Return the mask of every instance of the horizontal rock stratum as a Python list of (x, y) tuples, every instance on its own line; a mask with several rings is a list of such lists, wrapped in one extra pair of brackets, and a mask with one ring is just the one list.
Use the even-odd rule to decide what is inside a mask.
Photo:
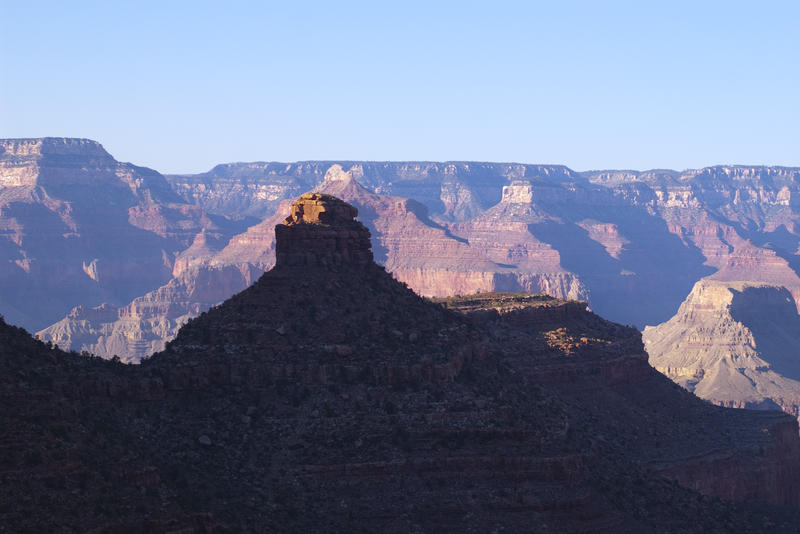
[(652, 532), (790, 532), (800, 519), (800, 439), (796, 420), (785, 414), (709, 406), (650, 368), (637, 330), (607, 321), (588, 311), (585, 304), (525, 293), (489, 293), (432, 302), (417, 295), (368, 258), (368, 229), (354, 218), (357, 210), (330, 196), (316, 194), (299, 198), (289, 209), (290, 217), (276, 227), (278, 263), (252, 286), (188, 322), (166, 349), (136, 366), (68, 354), (35, 340), (21, 330), (0, 323), (0, 392), (7, 408), (0, 413), (5, 434), (0, 457), (0, 523), (13, 531), (85, 530), (181, 532)]
[[(606, 171), (575, 172), (563, 166), (472, 162), (355, 162), (351, 161), (261, 162), (223, 164), (201, 175), (163, 176), (153, 170), (115, 161), (98, 142), (82, 139), (46, 138), (0, 140), (0, 252), (0, 314), (62, 347), (135, 362), (162, 348), (186, 321), (252, 284), (275, 260), (274, 226), (288, 216), (292, 199), (307, 191), (337, 195), (359, 209), (361, 220), (370, 231), (375, 259), (421, 295), (441, 297), (484, 291), (530, 291), (587, 301), (593, 311), (608, 319), (642, 328), (669, 322), (697, 282), (715, 281), (769, 286), (800, 301), (800, 168), (723, 165), (694, 170)], [(762, 339), (753, 350), (781, 386), (755, 393), (736, 366), (727, 380), (708, 380), (729, 366), (702, 357), (704, 384), (694, 392), (733, 405), (782, 406), (791, 413), (798, 393), (791, 376), (781, 373), (776, 351), (761, 351)], [(732, 354), (747, 351), (744, 335)]]
[(782, 409), (796, 417), (800, 416), (800, 317), (795, 313), (796, 305), (794, 298), (788, 290), (765, 284), (708, 280), (699, 282), (673, 318), (663, 324), (645, 329), (643, 335), (652, 366), (701, 397), (724, 406), (748, 408)]

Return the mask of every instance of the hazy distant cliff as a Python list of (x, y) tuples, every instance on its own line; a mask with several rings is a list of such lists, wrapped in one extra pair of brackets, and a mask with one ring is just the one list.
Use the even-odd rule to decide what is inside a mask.
[(587, 300), (593, 310), (610, 319), (641, 327), (669, 322), (698, 281), (745, 282), (787, 292), (796, 304), (800, 299), (800, 218), (800, 168), (719, 165), (697, 170), (605, 171), (575, 172), (563, 166), (468, 162), (363, 162), (233, 163), (220, 165), (201, 175), (162, 176), (154, 171), (114, 161), (97, 142), (71, 139), (3, 140), (0, 163), (0, 247), (5, 255), (0, 282), (0, 311), (10, 320), (41, 331), (43, 336), (66, 346), (136, 359), (163, 345), (184, 321), (242, 288), (274, 263), (273, 226), (285, 216), (286, 200), (304, 191), (320, 190), (339, 195), (358, 206), (371, 234), (376, 257), (398, 278), (426, 296), (498, 290), (528, 290)]
[(365, 162), (309, 161), (293, 163), (262, 162), (222, 164), (206, 173), (194, 175), (170, 175), (166, 177), (176, 191), (186, 199), (196, 201), (214, 213), (226, 214), (239, 213), (267, 216), (276, 208), (279, 201), (310, 189), (321, 182), (332, 165), (338, 164), (364, 187), (381, 194), (412, 198), (423, 203), (435, 214), (448, 219), (459, 220), (471, 218), (500, 200), (500, 188), (511, 180), (540, 176), (555, 180), (576, 178), (576, 173), (563, 166), (553, 166), (473, 162)]
[(0, 310), (9, 320), (33, 329), (39, 329), (57, 320), (77, 305), (122, 304), (169, 281), (175, 256), (189, 245), (197, 233), (203, 231), (226, 240), (236, 228), (220, 217), (208, 217), (202, 208), (182, 201), (160, 174), (152, 170), (115, 161), (98, 142), (82, 139), (45, 138), (0, 140), (0, 249), (3, 259), (0, 265)]

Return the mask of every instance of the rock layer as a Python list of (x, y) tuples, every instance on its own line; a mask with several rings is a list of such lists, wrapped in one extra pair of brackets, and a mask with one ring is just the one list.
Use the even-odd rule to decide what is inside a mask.
[(303, 195), (292, 204), (289, 216), (284, 220), (284, 224), (275, 227), (276, 241), (276, 267), (293, 266), (299, 267), (318, 264), (323, 265), (365, 265), (373, 262), (369, 231), (360, 223), (354, 220), (359, 210), (331, 195), (316, 193)]
[[(798, 222), (800, 170), (794, 167), (720, 166), (685, 171), (592, 171), (581, 174), (561, 166), (463, 162), (317, 162), (225, 164), (202, 175), (162, 177), (153, 171), (117, 162), (92, 140), (50, 139), (3, 140), (0, 158), (0, 248), (7, 261), (0, 266), (0, 309), (9, 319), (35, 330), (59, 321), (40, 335), (71, 348), (136, 359), (161, 346), (185, 320), (228, 296), (218, 292), (218, 300), (192, 300), (190, 287), (208, 283), (235, 292), (275, 263), (273, 226), (288, 214), (286, 198), (310, 190), (339, 194), (358, 207), (371, 234), (376, 258), (401, 280), (425, 295), (438, 296), (497, 290), (545, 291), (555, 296), (584, 299), (602, 316), (641, 328), (669, 321), (697, 281), (746, 282), (784, 288), (800, 303), (800, 232)], [(229, 240), (242, 215), (273, 215)], [(149, 316), (130, 323), (124, 308), (147, 308)], [(750, 403), (749, 395), (729, 403)]]
[(37, 331), (63, 317), (75, 306), (121, 305), (170, 281), (174, 257), (189, 245), (197, 234), (203, 231), (211, 238), (229, 238), (236, 229), (219, 217), (210, 218), (200, 207), (183, 202), (160, 174), (152, 170), (116, 161), (97, 142), (81, 139), (37, 139), (0, 140), (0, 255), (4, 259), (0, 265), (0, 310), (9, 320)]
[(800, 319), (795, 312), (796, 302), (788, 290), (764, 284), (714, 281), (709, 280), (698, 283), (674, 317), (663, 324), (645, 329), (643, 336), (653, 366), (684, 387), (701, 397), (724, 406), (769, 409), (780, 408), (796, 417), (800, 416)]

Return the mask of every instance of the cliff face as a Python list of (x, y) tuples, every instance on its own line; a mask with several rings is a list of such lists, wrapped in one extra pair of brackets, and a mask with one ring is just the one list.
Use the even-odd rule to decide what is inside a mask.
[(4, 260), (0, 266), (0, 294), (2, 298), (2, 311), (8, 319), (33, 329), (39, 329), (63, 317), (74, 305), (94, 306), (105, 302), (119, 306), (170, 280), (174, 256), (190, 245), (197, 233), (204, 230), (210, 236), (222, 238), (236, 229), (219, 217), (209, 218), (201, 208), (182, 202), (161, 175), (152, 170), (117, 162), (97, 143), (89, 140), (46, 138), (42, 139), (0, 140), (0, 249)]
[(163, 286), (135, 299), (125, 306), (117, 307), (106, 304), (94, 307), (77, 306), (63, 319), (37, 333), (39, 337), (63, 347), (78, 351), (86, 351), (105, 358), (117, 356), (124, 362), (136, 362), (145, 357), (164, 348), (164, 344), (176, 335), (180, 327), (190, 319), (223, 301), (231, 295), (248, 287), (263, 273), (263, 269), (244, 263), (227, 265), (202, 265), (183, 271)]
[[(714, 273), (717, 279), (759, 281), (784, 286), (797, 295), (800, 282), (795, 272), (798, 244), (796, 225), (797, 169), (758, 167), (714, 167), (693, 171), (605, 171), (576, 173), (564, 167), (489, 163), (383, 163), (341, 162), (341, 169), (370, 192), (415, 199), (425, 206), (429, 218), (459, 237), (471, 234), (516, 234), (518, 240), (494, 251), (505, 259), (494, 261), (514, 266), (533, 240), (545, 245), (533, 253), (558, 254), (558, 269), (576, 276), (577, 281), (537, 276), (533, 279), (462, 272), (449, 281), (435, 282), (440, 273), (431, 273), (429, 269), (411, 266), (401, 276), (415, 287), (431, 294), (441, 294), (446, 283), (452, 283), (450, 294), (476, 289), (527, 287), (567, 287), (573, 296), (587, 298), (594, 309), (615, 320), (640, 326), (660, 323), (672, 316), (695, 282)], [(204, 203), (207, 194), (215, 197), (206, 204), (229, 216), (242, 208), (236, 202), (255, 204), (260, 193), (228, 190), (235, 179), (270, 188), (272, 201), (259, 213), (268, 214), (280, 199), (314, 187), (330, 172), (333, 162), (306, 162), (295, 164), (228, 164), (203, 175), (169, 178), (185, 197)], [(529, 204), (537, 215), (526, 222), (498, 206)], [(461, 269), (469, 260), (459, 261), (458, 257), (450, 259), (444, 272)], [(527, 194), (515, 197), (514, 188), (531, 187)], [(516, 222), (529, 227), (506, 230), (504, 225)], [(484, 252), (492, 253), (484, 238)]]
[[(369, 191), (415, 199), (425, 205), (432, 219), (448, 224), (475, 220), (512, 199), (504, 197), (503, 189), (516, 181), (532, 188), (514, 203), (534, 205), (539, 216), (531, 233), (560, 253), (563, 268), (578, 275), (588, 289), (593, 307), (616, 320), (640, 325), (660, 323), (670, 317), (696, 281), (715, 272), (717, 279), (767, 282), (795, 289), (799, 283), (796, 271), (798, 246), (797, 211), (800, 195), (800, 170), (794, 168), (722, 166), (686, 171), (599, 171), (576, 173), (564, 167), (491, 163), (383, 163), (341, 162), (341, 167)], [(236, 202), (254, 203), (262, 193), (228, 190), (236, 179), (268, 188), (273, 202), (258, 213), (268, 215), (279, 200), (319, 185), (334, 162), (306, 162), (294, 164), (261, 163), (223, 165), (203, 175), (169, 178), (182, 195), (229, 215), (243, 209)], [(629, 313), (641, 299), (649, 302), (653, 313), (638, 309)], [(203, 199), (213, 194), (214, 202)]]
[[(415, 200), (372, 193), (355, 180), (352, 172), (345, 172), (336, 164), (326, 175), (326, 179), (317, 189), (340, 197), (358, 207), (365, 223), (373, 232), (379, 261), (399, 280), (406, 283), (418, 293), (427, 296), (442, 296), (495, 290), (544, 292), (561, 298), (580, 298), (585, 296), (585, 291), (578, 279), (559, 265), (557, 253), (540, 243), (531, 244), (537, 253), (550, 256), (525, 263), (510, 264), (507, 257), (522, 247), (517, 243), (487, 246), (486, 242), (457, 235), (456, 229), (438, 223), (430, 218), (426, 207)], [(494, 235), (501, 235), (498, 227)]]
[(175, 190), (188, 201), (196, 201), (213, 213), (221, 214), (242, 213), (263, 217), (271, 215), (281, 200), (294, 197), (300, 192), (309, 190), (320, 183), (334, 164), (347, 170), (357, 181), (370, 190), (385, 195), (412, 198), (428, 206), (430, 210), (448, 220), (463, 220), (473, 217), (500, 200), (500, 186), (514, 179), (523, 179), (528, 176), (543, 176), (555, 180), (573, 179), (577, 174), (563, 166), (468, 162), (356, 162), (311, 161), (292, 163), (263, 162), (222, 164), (206, 173), (195, 175), (170, 175), (166, 177)]
[[(376, 258), (399, 279), (424, 295), (441, 296), (493, 290), (546, 292), (554, 296), (583, 299), (602, 316), (641, 328), (669, 321), (697, 281), (749, 282), (786, 290), (800, 303), (800, 227), (798, 223), (800, 169), (775, 167), (721, 166), (680, 172), (667, 170), (574, 172), (561, 166), (463, 162), (321, 162), (224, 164), (202, 175), (162, 177), (153, 171), (114, 161), (98, 144), (84, 139), (4, 140), (0, 162), (0, 223), (4, 232), (0, 247), (8, 260), (0, 268), (2, 311), (10, 320), (35, 329), (60, 321), (40, 334), (72, 348), (136, 359), (161, 346), (185, 320), (221, 300), (274, 264), (273, 226), (286, 216), (291, 197), (309, 189), (336, 194), (356, 205), (371, 232)], [(150, 315), (133, 324), (123, 310), (135, 300), (161, 303), (145, 307)], [(198, 283), (228, 289), (207, 300), (194, 301), (189, 288)]]
[[(522, 264), (508, 265), (505, 253), (488, 253), (482, 242), (470, 243), (429, 218), (426, 207), (413, 200), (372, 193), (355, 180), (352, 172), (346, 172), (338, 165), (333, 165), (315, 191), (339, 196), (357, 207), (364, 222), (371, 231), (379, 261), (397, 278), (422, 295), (436, 296), (498, 290), (544, 292), (562, 298), (582, 298), (587, 293), (577, 277), (560, 267), (557, 253), (549, 249), (550, 258), (540, 261), (532, 260)], [(108, 358), (115, 354), (127, 361), (135, 361), (163, 347), (185, 321), (244, 288), (275, 262), (275, 226), (289, 214), (290, 203), (282, 202), (273, 216), (234, 237), (220, 250), (213, 249), (205, 232), (200, 234), (189, 248), (177, 257), (173, 271), (175, 278), (162, 287), (136, 299), (129, 305), (108, 313), (108, 307), (74, 310), (65, 318), (38, 333), (44, 339), (79, 350), (86, 350)], [(200, 299), (189, 291), (195, 286), (217, 288), (212, 299)], [(547, 245), (540, 243), (530, 246), (538, 252), (548, 250)], [(140, 313), (128, 312), (132, 307)]]
[(249, 286), (275, 262), (275, 225), (287, 215), (290, 203), (283, 203), (274, 216), (233, 237), (223, 247), (220, 240), (210, 246), (205, 232), (198, 235), (192, 245), (178, 256), (173, 267), (173, 278), (162, 286), (134, 299), (126, 305), (116, 307), (105, 304), (94, 307), (76, 307), (64, 318), (37, 333), (40, 338), (73, 350), (87, 351), (105, 358), (110, 358), (117, 354), (125, 362), (134, 362), (163, 349), (166, 342), (174, 338), (180, 327), (189, 320)]
[[(309, 194), (298, 199), (276, 231), (277, 264), (248, 289), (187, 323), (167, 348), (138, 366), (127, 366), (55, 351), (0, 323), (0, 394), (13, 409), (0, 412), (4, 428), (15, 429), (0, 445), (0, 520), (12, 530), (50, 531), (56, 527), (126, 531), (330, 531), (439, 532), (489, 531), (586, 532), (669, 532), (790, 531), (799, 519), (797, 509), (769, 507), (761, 501), (800, 506), (800, 493), (791, 481), (800, 466), (796, 421), (783, 414), (731, 410), (707, 405), (671, 383), (648, 366), (637, 331), (600, 319), (581, 304), (538, 295), (482, 295), (444, 301), (452, 310), (418, 297), (371, 260), (370, 231), (352, 218), (356, 208), (326, 194)], [(727, 498), (748, 500), (740, 504), (708, 498), (725, 488)]]
[(237, 214), (254, 216), (260, 219), (272, 215), (282, 200), (294, 197), (310, 189), (321, 181), (330, 163), (324, 162), (292, 163), (262, 162), (217, 165), (207, 173), (195, 175), (170, 175), (166, 176), (173, 189), (188, 202), (202, 205), (211, 213), (224, 215)]
[[(241, 187), (268, 187), (270, 204), (257, 209), (270, 210), (283, 196), (307, 188), (337, 194), (358, 206), (372, 234), (378, 260), (399, 278), (424, 295), (464, 294), (476, 291), (507, 290), (543, 291), (555, 296), (586, 299), (600, 315), (639, 327), (663, 322), (673, 315), (695, 281), (708, 276), (722, 280), (751, 280), (788, 288), (796, 296), (800, 291), (800, 282), (792, 266), (797, 256), (766, 241), (780, 236), (783, 247), (791, 245), (792, 212), (791, 196), (795, 170), (721, 167), (683, 173), (672, 171), (574, 173), (562, 167), (505, 164), (349, 163), (308, 162), (295, 164), (229, 164), (195, 177), (169, 177), (184, 196), (230, 216), (248, 210), (262, 193), (245, 192)], [(267, 269), (274, 260), (271, 226), (284, 215), (289, 206), (284, 203), (267, 219), (225, 244), (209, 242), (208, 234), (175, 260), (173, 274), (177, 276), (188, 267), (236, 265)], [(416, 200), (373, 192), (408, 191)], [(764, 202), (759, 209), (745, 207), (757, 197)], [(459, 223), (456, 212), (472, 218)]]
[(646, 173), (629, 173), (624, 177), (604, 179), (602, 174), (590, 175), (590, 181), (607, 184), (618, 197), (654, 212), (666, 222), (670, 232), (697, 247), (704, 257), (706, 265), (714, 268), (711, 279), (727, 281), (750, 281), (785, 287), (796, 296), (800, 282), (797, 273), (799, 236), (797, 229), (800, 188), (800, 169), (772, 167), (718, 166), (679, 173), (672, 171), (653, 171)]
[(663, 324), (645, 329), (643, 336), (653, 366), (700, 397), (724, 406), (770, 409), (780, 408), (796, 417), (800, 416), (800, 317), (795, 313), (796, 303), (789, 290), (768, 285), (739, 282), (702, 281), (698, 283), (674, 317)]

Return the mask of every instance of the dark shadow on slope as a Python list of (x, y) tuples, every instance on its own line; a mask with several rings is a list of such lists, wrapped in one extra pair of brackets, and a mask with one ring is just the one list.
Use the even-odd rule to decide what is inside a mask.
[(452, 234), (449, 229), (441, 225), (430, 219), (428, 209), (424, 204), (414, 199), (408, 199), (406, 206), (407, 210), (412, 213), (425, 225), (443, 231), (445, 235), (449, 238), (464, 244), (469, 244), (469, 240)]
[(211, 214), (207, 214), (207, 216), (219, 230), (217, 231), (222, 235), (219, 237), (229, 240), (233, 237), (242, 233), (246, 232), (248, 228), (259, 223), (262, 219), (253, 216), (247, 215), (237, 218), (233, 218), (221, 215)]
[(734, 296), (731, 306), (731, 316), (750, 330), (755, 340), (759, 356), (769, 364), (775, 372), (787, 378), (800, 380), (800, 320), (794, 299), (789, 291), (782, 287), (748, 287), (741, 291), (732, 290)]
[(749, 239), (756, 245), (773, 251), (779, 256), (787, 261), (791, 269), (800, 277), (800, 255), (796, 254), (800, 245), (800, 236), (790, 232), (784, 224), (771, 232), (750, 232), (745, 235)]
[[(599, 315), (615, 321), (642, 327), (661, 323), (669, 319), (676, 311), (697, 280), (712, 273), (714, 269), (704, 265), (705, 258), (697, 248), (669, 232), (664, 221), (637, 207), (561, 205), (547, 208), (548, 213), (557, 215), (564, 223), (549, 223), (531, 225), (531, 232), (537, 237), (550, 244), (560, 253), (562, 266), (578, 275), (590, 291), (591, 306)], [(601, 244), (589, 237), (588, 231), (575, 224), (588, 217), (616, 225), (621, 236), (628, 240), (616, 258), (612, 257)]]
[(375, 227), (375, 221), (378, 217), (378, 213), (370, 206), (361, 202), (357, 198), (347, 201), (358, 209), (358, 220), (369, 229), (371, 236), (371, 240), (374, 261), (380, 265), (385, 265), (388, 257), (388, 249), (382, 245), (378, 238), (380, 234)]
[[(3, 257), (4, 262), (0, 284), (0, 313), (7, 313), (26, 328), (35, 331), (60, 319), (79, 303), (98, 304), (109, 297), (107, 291), (88, 276), (82, 269), (81, 260), (93, 258), (85, 250), (86, 242), (77, 238), (74, 232), (60, 217), (43, 205), (29, 202), (14, 202), (4, 206), (4, 216), (18, 221), (23, 230), (21, 244), (17, 245), (10, 240), (4, 239), (0, 251), (7, 252)], [(16, 310), (15, 314), (4, 310)]]

